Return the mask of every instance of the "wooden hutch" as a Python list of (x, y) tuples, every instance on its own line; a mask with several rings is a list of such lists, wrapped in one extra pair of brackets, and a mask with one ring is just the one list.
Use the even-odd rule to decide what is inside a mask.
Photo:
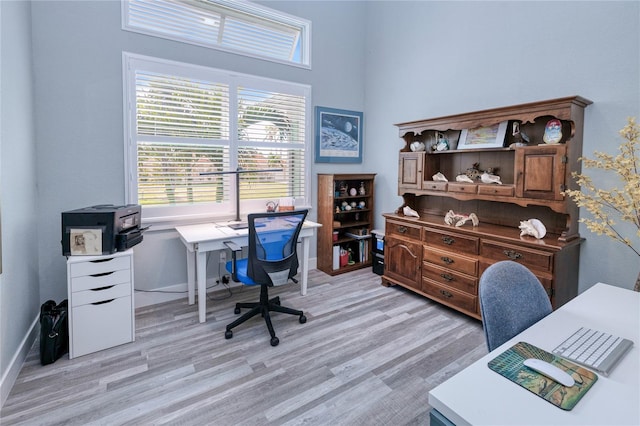
[[(577, 188), (572, 172), (580, 172), (579, 158), (582, 152), (584, 110), (592, 101), (576, 96), (398, 124), (400, 137), (406, 142), (399, 154), (398, 191), (406, 205), (417, 211), (419, 217), (404, 216), (400, 207), (394, 214), (385, 214), (385, 265), (382, 284), (402, 286), (477, 319), (481, 317), (478, 300), (478, 281), (484, 270), (493, 263), (503, 260), (513, 260), (526, 266), (540, 279), (556, 309), (577, 295), (579, 248), (581, 241), (578, 231), (578, 208), (562, 191)], [(504, 147), (492, 148), (455, 149), (463, 130), (496, 125), (507, 122)], [(493, 169), (503, 184), (456, 182), (456, 176), (475, 166), (480, 170)], [(538, 219), (545, 225), (547, 232), (543, 239), (520, 235), (519, 222), (533, 218)], [(480, 225), (474, 226), (469, 222), (459, 228), (444, 223), (444, 216), (449, 210), (463, 214), (476, 213)], [(560, 120), (562, 136), (560, 143), (548, 144), (543, 142), (545, 126), (552, 119)], [(441, 138), (449, 141), (452, 149), (437, 151), (433, 147)], [(513, 128), (519, 128), (519, 136), (530, 140), (523, 146), (513, 144), (522, 140), (512, 133)], [(424, 143), (426, 151), (411, 151), (413, 142)], [(432, 180), (438, 171), (447, 178), (448, 182)]]

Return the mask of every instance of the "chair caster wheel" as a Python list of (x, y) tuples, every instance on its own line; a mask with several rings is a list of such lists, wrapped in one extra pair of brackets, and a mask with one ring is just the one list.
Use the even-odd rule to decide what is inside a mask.
[(225, 333), (225, 338), (227, 339), (231, 339), (233, 337), (233, 333), (232, 330), (226, 330)]
[(279, 339), (276, 337), (272, 337), (270, 341), (271, 346), (275, 346), (274, 347), (278, 345), (279, 343)]
[(302, 315), (299, 318), (299, 322), (302, 324), (306, 323), (307, 319), (306, 316)]
[(241, 309), (237, 307), (234, 310), (234, 312), (236, 315), (241, 313)]

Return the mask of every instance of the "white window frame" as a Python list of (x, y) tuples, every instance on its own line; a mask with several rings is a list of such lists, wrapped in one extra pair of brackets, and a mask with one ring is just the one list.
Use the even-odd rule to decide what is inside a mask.
[[(304, 199), (296, 198), (295, 205), (300, 208), (310, 207), (312, 143), (311, 86), (256, 76), (136, 54), (123, 51), (124, 146), (125, 188), (126, 203), (138, 204), (137, 179), (137, 146), (138, 138), (136, 126), (136, 85), (135, 70), (140, 69), (165, 73), (171, 75), (229, 84), (233, 87), (245, 85), (276, 92), (293, 93), (305, 96), (304, 170)], [(212, 203), (205, 203), (190, 205), (166, 206), (142, 206), (142, 222), (170, 226), (174, 224), (193, 223), (214, 220), (232, 220), (235, 216), (235, 191), (232, 190), (229, 202), (217, 206)], [(231, 150), (237, 151), (238, 145), (236, 104), (231, 100), (229, 113), (230, 117), (229, 141)], [(250, 212), (265, 210), (265, 200), (240, 200), (240, 213), (243, 218)], [(235, 170), (237, 163), (235, 159), (230, 163), (231, 170)], [(232, 94), (230, 89), (230, 98), (236, 98)]]
[[(311, 69), (311, 21), (257, 4), (242, 0), (166, 0), (176, 4), (188, 6), (193, 14), (198, 14), (199, 19), (205, 22), (209, 20), (208, 13), (219, 14), (238, 18), (246, 22), (254, 22), (265, 27), (276, 26), (294, 28), (299, 31), (300, 45), (300, 62), (280, 59), (266, 55), (258, 49), (254, 51), (227, 46), (201, 38), (190, 37), (187, 31), (181, 31), (189, 26), (188, 22), (170, 22), (161, 17), (156, 23), (153, 13), (149, 14), (148, 25), (144, 27), (134, 24), (129, 14), (128, 0), (121, 0), (121, 15), (122, 29), (128, 31), (152, 36), (255, 58), (307, 69)], [(152, 6), (153, 0), (148, 0)], [(157, 28), (152, 27), (157, 24)]]

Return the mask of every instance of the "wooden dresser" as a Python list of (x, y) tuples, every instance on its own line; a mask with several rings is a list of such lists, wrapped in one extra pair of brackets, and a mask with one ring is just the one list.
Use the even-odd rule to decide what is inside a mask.
[[(405, 203), (394, 213), (385, 214), (385, 263), (383, 285), (399, 285), (480, 320), (478, 297), (478, 279), (489, 265), (502, 260), (513, 260), (526, 266), (541, 280), (555, 309), (577, 296), (579, 248), (582, 241), (578, 233), (578, 207), (561, 193), (566, 189), (577, 188), (571, 174), (580, 171), (584, 109), (592, 101), (576, 96), (565, 98), (399, 124), (400, 136), (406, 142), (399, 155), (398, 191)], [(503, 147), (487, 148), (436, 150), (431, 148), (444, 136), (454, 149), (463, 130), (495, 125), (500, 123), (508, 125)], [(494, 169), (501, 179), (502, 184), (456, 182), (455, 177), (476, 165), (481, 170)], [(543, 239), (520, 235), (519, 222), (533, 218), (541, 220), (548, 231)], [(480, 221), (477, 227), (470, 221), (459, 227), (445, 224), (444, 217), (449, 210), (462, 214), (475, 213)], [(561, 122), (562, 140), (556, 144), (544, 144), (543, 139), (546, 124), (555, 118)], [(526, 146), (511, 146), (520, 139), (510, 131), (516, 128), (530, 140)], [(413, 142), (422, 142), (426, 147), (426, 151), (414, 152), (409, 148)], [(416, 218), (402, 214), (403, 206), (409, 206), (420, 215)], [(434, 181), (432, 176), (439, 172), (447, 176), (448, 182)]]

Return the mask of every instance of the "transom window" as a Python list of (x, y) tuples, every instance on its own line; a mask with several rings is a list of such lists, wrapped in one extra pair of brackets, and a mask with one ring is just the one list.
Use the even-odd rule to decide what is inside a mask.
[(311, 24), (309, 21), (245, 1), (231, 0), (124, 0), (122, 4), (122, 23), (123, 29), (178, 41), (293, 65), (309, 67), (310, 63), (309, 45)]
[(128, 175), (127, 202), (142, 204), (144, 218), (170, 220), (190, 217), (235, 216), (236, 196), (236, 176), (222, 172), (242, 170), (239, 181), (240, 206), (243, 213), (264, 210), (266, 202), (286, 197), (295, 198), (298, 205), (307, 205), (310, 153), (310, 86), (302, 85), (125, 53), (123, 58), (125, 89), (126, 166)]

